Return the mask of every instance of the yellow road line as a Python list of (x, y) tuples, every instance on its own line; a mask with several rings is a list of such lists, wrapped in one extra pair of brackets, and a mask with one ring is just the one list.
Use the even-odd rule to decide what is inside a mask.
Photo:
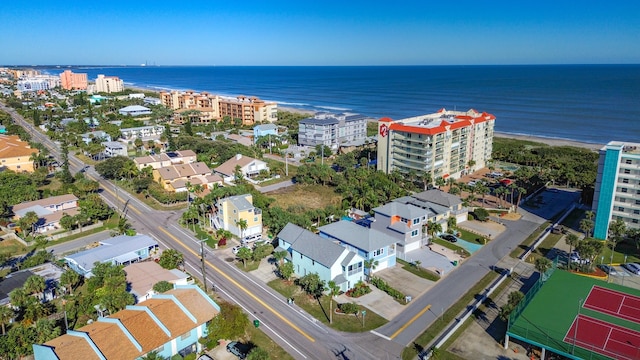
[(422, 310), (418, 313), (405, 324), (398, 329), (395, 333), (390, 336), (391, 339), (394, 339), (397, 335), (403, 331), (422, 315), (431, 308), (431, 304), (429, 304)]
[[(139, 215), (142, 215), (142, 212), (140, 211), (132, 205), (130, 204), (126, 206), (129, 208)], [(114, 196), (115, 196), (118, 201), (120, 201), (120, 200), (115, 193), (106, 187), (102, 187), (102, 189), (108, 192)]]
[[(205, 260), (206, 264), (212, 268), (218, 273), (236, 286), (240, 289), (244, 291), (248, 296), (252, 298), (263, 306), (270, 311), (288, 325), (312, 342), (315, 342), (315, 339), (313, 338), (272, 308), (268, 305), (262, 300), (248, 290), (242, 286), (236, 281), (224, 272), (209, 262)], [(201, 255), (188, 247), (181, 241), (172, 234), (163, 228), (159, 226), (158, 227), (160, 230), (177, 242), (188, 251), (197, 256)]]

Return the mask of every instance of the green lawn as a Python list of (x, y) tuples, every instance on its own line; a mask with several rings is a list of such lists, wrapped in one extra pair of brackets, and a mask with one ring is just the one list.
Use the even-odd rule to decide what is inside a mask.
[(286, 351), (260, 330), (260, 328), (255, 328), (252, 324), (247, 331), (248, 336), (253, 344), (260, 348), (264, 349), (269, 353), (270, 359), (287, 360), (293, 360), (294, 358), (286, 352)]
[[(361, 332), (373, 330), (387, 323), (387, 320), (367, 308), (360, 306), (360, 311), (357, 316), (353, 315), (339, 314), (334, 313), (333, 318), (333, 323), (329, 325), (329, 296), (324, 296), (318, 301), (305, 293), (296, 285), (291, 282), (286, 282), (280, 279), (276, 279), (267, 284), (286, 298), (294, 298), (295, 306), (299, 306), (305, 311), (324, 324), (338, 331), (351, 332)], [(337, 304), (334, 300), (331, 308), (335, 310)], [(361, 313), (365, 309), (364, 326)]]
[(422, 278), (433, 281), (437, 281), (441, 278), (439, 275), (429, 270), (425, 269), (421, 267), (419, 268), (410, 263), (400, 259), (396, 259), (397, 263), (402, 265), (402, 268), (407, 271)]
[[(483, 245), (485, 245), (485, 243), (491, 240), (484, 237), (485, 236), (475, 234), (466, 230), (458, 228), (456, 228), (455, 231), (460, 232), (461, 236), (459, 237), (469, 242), (478, 244)], [(480, 241), (476, 241), (476, 239), (480, 239)]]
[[(625, 255), (626, 257), (626, 262), (640, 262), (640, 250), (634, 245), (626, 242), (622, 242), (617, 244), (613, 256), (613, 263), (625, 263)], [(604, 262), (608, 264), (611, 260), (611, 250), (609, 247), (605, 247), (601, 255), (604, 256)], [(596, 260), (599, 262), (600, 258)]]
[(520, 245), (520, 246), (513, 250), (509, 255), (513, 258), (518, 258), (522, 254), (527, 251), (528, 247), (532, 245), (535, 241), (550, 224), (550, 222), (548, 221), (539, 226), (536, 230), (525, 239)]

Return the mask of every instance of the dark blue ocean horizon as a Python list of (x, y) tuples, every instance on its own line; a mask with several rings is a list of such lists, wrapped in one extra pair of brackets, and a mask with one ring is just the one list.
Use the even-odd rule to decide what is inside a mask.
[[(283, 106), (319, 111), (352, 111), (376, 118), (389, 117), (396, 119), (435, 112), (441, 108), (462, 110), (475, 109), (496, 115), (496, 132), (566, 139), (602, 144), (612, 140), (640, 142), (640, 122), (637, 118), (640, 113), (640, 65), (452, 65), (448, 66), (333, 66), (327, 67), (297, 66), (73, 66), (74, 71), (86, 72), (91, 82), (100, 74), (119, 76), (127, 85), (157, 90), (169, 89), (203, 91), (228, 96), (246, 95), (277, 102)], [(55, 74), (66, 68), (52, 68), (46, 71)]]

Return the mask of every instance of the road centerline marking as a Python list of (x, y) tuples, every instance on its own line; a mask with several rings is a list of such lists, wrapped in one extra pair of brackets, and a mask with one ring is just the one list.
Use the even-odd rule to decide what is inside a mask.
[(414, 322), (421, 316), (431, 308), (431, 304), (428, 304), (428, 305), (415, 315), (406, 323), (403, 325), (395, 332), (389, 337), (393, 340), (397, 335), (403, 331)]
[[(209, 266), (215, 271), (234, 285), (240, 289), (253, 299), (275, 315), (285, 323), (312, 342), (315, 342), (315, 339), (302, 330), (266, 303), (241, 285), (234, 279), (227, 274), (211, 263), (205, 259), (205, 263)], [(158, 225), (158, 229), (165, 233), (167, 236), (171, 237), (174, 241), (178, 242), (181, 246), (194, 255), (199, 256), (201, 255), (192, 249), (188, 247), (181, 241), (165, 229)]]

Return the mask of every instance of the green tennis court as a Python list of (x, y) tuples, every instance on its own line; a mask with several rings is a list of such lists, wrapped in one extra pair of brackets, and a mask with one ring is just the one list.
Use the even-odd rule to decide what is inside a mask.
[(565, 338), (571, 338), (569, 331), (578, 315), (586, 316), (636, 331), (640, 331), (640, 324), (609, 314), (585, 308), (584, 304), (594, 286), (617, 291), (629, 295), (640, 296), (640, 290), (633, 289), (614, 284), (609, 284), (601, 280), (581, 276), (557, 269), (545, 282), (538, 282), (529, 292), (518, 308), (512, 313), (507, 332), (508, 336), (571, 358), (582, 359), (609, 359), (610, 357), (588, 350), (570, 342), (564, 342)]

